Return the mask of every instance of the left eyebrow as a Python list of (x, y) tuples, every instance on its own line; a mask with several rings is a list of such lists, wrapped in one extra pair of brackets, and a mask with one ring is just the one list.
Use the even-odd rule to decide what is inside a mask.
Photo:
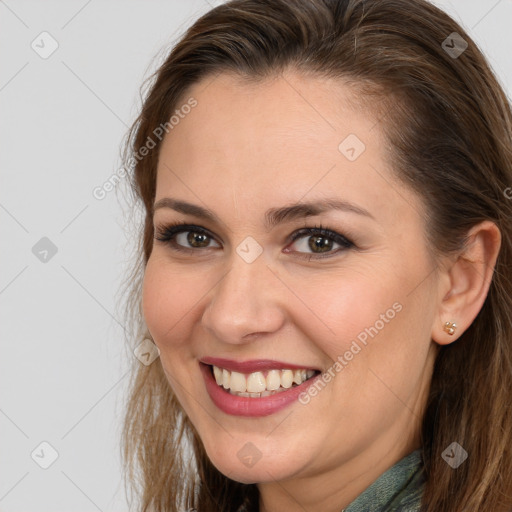
[(313, 202), (299, 203), (284, 207), (270, 209), (265, 213), (266, 222), (266, 226), (270, 229), (277, 224), (296, 219), (316, 215), (331, 210), (338, 210), (365, 216), (375, 220), (372, 214), (363, 208), (347, 201), (338, 199), (329, 199), (329, 198)]
[[(287, 206), (269, 209), (265, 214), (265, 224), (267, 229), (271, 229), (276, 225), (282, 223), (289, 222), (293, 220), (317, 215), (330, 210), (338, 210), (365, 216), (375, 220), (372, 214), (363, 208), (347, 201), (338, 199), (330, 198), (312, 202), (302, 203), (297, 203)], [(198, 205), (170, 198), (162, 198), (153, 205), (153, 212), (160, 208), (169, 208), (184, 214), (189, 214), (198, 217), (219, 222), (218, 216), (211, 211)]]

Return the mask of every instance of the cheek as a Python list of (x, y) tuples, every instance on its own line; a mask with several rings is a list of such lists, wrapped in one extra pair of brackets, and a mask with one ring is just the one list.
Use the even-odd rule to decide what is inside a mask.
[(340, 276), (308, 283), (307, 287), (302, 287), (300, 297), (303, 303), (311, 307), (305, 315), (297, 315), (296, 318), (302, 318), (302, 328), (310, 339), (322, 344), (321, 349), (333, 360), (351, 348), (352, 342), (357, 341), (362, 348), (374, 339), (377, 332), (388, 330), (388, 324), (393, 323), (400, 314), (397, 310), (401, 309), (399, 288), (395, 282), (381, 273), (374, 275), (367, 273), (354, 272), (349, 275)]
[(384, 399), (397, 400), (389, 389), (405, 397), (415, 385), (424, 364), (430, 343), (430, 326), (433, 317), (432, 300), (428, 283), (415, 289), (419, 280), (425, 275), (423, 268), (416, 268), (403, 262), (398, 273), (393, 273), (382, 266), (376, 269), (358, 272), (310, 283), (301, 289), (301, 300), (312, 308), (307, 314), (294, 316), (301, 322), (301, 328), (308, 338), (314, 342), (327, 358), (330, 373), (336, 376), (334, 390), (350, 403), (350, 398), (344, 395), (350, 390), (351, 395), (356, 390), (366, 396), (369, 401), (379, 407)]
[(178, 273), (162, 258), (152, 255), (149, 260), (145, 271), (142, 292), (142, 308), (146, 324), (151, 335), (160, 352), (160, 359), (168, 381), (173, 391), (188, 414), (191, 410), (190, 397), (190, 391), (186, 392), (184, 390), (193, 390), (198, 384), (198, 379), (193, 380), (190, 365), (193, 361), (194, 357), (189, 341), (190, 329), (195, 321), (194, 314), (194, 306), (205, 293), (200, 287), (200, 281), (196, 282), (191, 276)]
[(167, 301), (164, 283), (158, 277), (157, 267), (153, 263), (152, 258), (150, 258), (145, 269), (142, 292), (142, 308), (145, 321), (148, 328), (155, 342), (158, 346), (161, 332), (162, 332), (162, 313), (166, 305), (162, 303)]
[(186, 324), (190, 322), (190, 315), (196, 302), (205, 293), (201, 289), (200, 279), (193, 279), (189, 276), (184, 277), (182, 273), (177, 272), (160, 257), (152, 255), (149, 259), (144, 276), (142, 295), (142, 305), (144, 317), (149, 330), (155, 342), (160, 347), (170, 348), (178, 346), (181, 338), (180, 333)]

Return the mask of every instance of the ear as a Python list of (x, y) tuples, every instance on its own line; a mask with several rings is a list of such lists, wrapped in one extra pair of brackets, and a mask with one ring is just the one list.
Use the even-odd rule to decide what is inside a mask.
[[(432, 327), (432, 339), (440, 345), (446, 345), (458, 339), (461, 335), (472, 323), (480, 311), (487, 296), (501, 244), (501, 235), (498, 227), (492, 221), (484, 221), (470, 228), (467, 237), (467, 242), (465, 248), (455, 256), (444, 262), (440, 280), (439, 294), (439, 309)], [(446, 322), (456, 323), (453, 334), (448, 333), (444, 328)]]

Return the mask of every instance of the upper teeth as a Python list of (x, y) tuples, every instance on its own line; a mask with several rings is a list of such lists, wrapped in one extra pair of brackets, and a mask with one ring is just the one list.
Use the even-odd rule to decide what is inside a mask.
[(266, 375), (259, 371), (246, 375), (242, 373), (236, 372), (213, 366), (214, 376), (218, 385), (237, 393), (262, 393), (266, 391), (276, 391), (282, 388), (286, 389), (291, 388), (294, 383), (298, 385), (315, 375), (315, 371), (303, 369), (293, 370), (289, 369), (277, 370), (269, 370)]

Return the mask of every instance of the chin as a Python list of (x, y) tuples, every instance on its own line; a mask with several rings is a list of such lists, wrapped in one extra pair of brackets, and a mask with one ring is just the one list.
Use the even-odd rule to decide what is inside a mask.
[(245, 484), (250, 484), (270, 482), (285, 480), (296, 475), (299, 469), (299, 465), (298, 461), (292, 460), (285, 454), (278, 455), (272, 454), (272, 450), (267, 454), (261, 452), (254, 447), (249, 441), (241, 449), (232, 451), (222, 450), (217, 446), (211, 453), (207, 448), (206, 452), (213, 465), (224, 475), (232, 480)]

